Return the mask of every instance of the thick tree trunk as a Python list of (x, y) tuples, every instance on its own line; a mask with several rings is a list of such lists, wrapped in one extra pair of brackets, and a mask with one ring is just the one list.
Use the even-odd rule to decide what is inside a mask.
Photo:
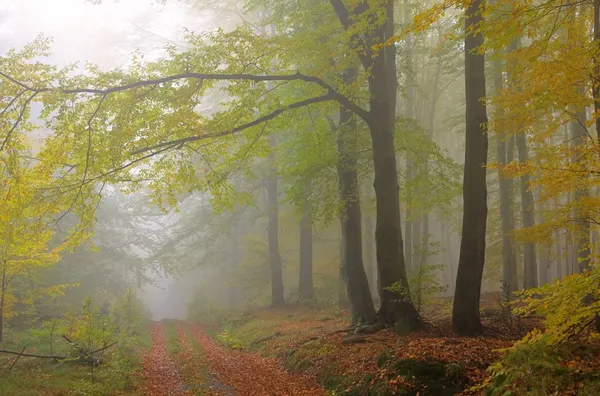
[[(274, 308), (285, 306), (282, 268), (282, 264), (278, 242), (278, 236), (279, 229), (278, 224), (278, 187), (277, 170), (273, 151), (269, 156), (269, 174), (266, 183), (268, 206), (268, 243), (271, 277), (271, 307)], [(269, 142), (272, 152), (276, 146), (276, 138), (272, 134), (269, 138)]]
[[(510, 297), (512, 293), (518, 290), (518, 284), (516, 256), (509, 233), (514, 229), (514, 219), (510, 192), (512, 180), (502, 176), (502, 172), (500, 170), (498, 175), (499, 185), (500, 204), (502, 237), (502, 252), (503, 272), (502, 285), (504, 290), (505, 296)], [(505, 130), (500, 126), (500, 122), (496, 122), (496, 140), (497, 164), (502, 165), (507, 164), (507, 148)], [(498, 94), (503, 88), (502, 65), (500, 60), (493, 61), (494, 85), (494, 89)], [(504, 116), (503, 108), (499, 106), (495, 111), (496, 116), (500, 121)]]
[[(313, 231), (310, 200), (307, 198), (305, 203), (304, 210), (300, 223), (300, 235), (299, 270), (299, 298), (301, 302), (310, 302), (314, 297), (313, 274)], [(307, 192), (311, 189), (308, 186)]]
[[(487, 121), (486, 106), (482, 99), (486, 97), (485, 80), (485, 62), (484, 55), (475, 53), (476, 49), (483, 44), (483, 37), (479, 34), (468, 33), (465, 39), (465, 81), (466, 103), (466, 140), (463, 191), (463, 214), (462, 235), (452, 321), (454, 330), (461, 335), (474, 335), (482, 332), (479, 307), (482, 278), (485, 258), (487, 207), (486, 163), (487, 165), (488, 140), (486, 131)], [(466, 31), (471, 32), (482, 20), (480, 10), (484, 4), (484, 0), (474, 0), (467, 8), (465, 14)]]
[[(372, 142), (375, 179), (374, 184), (377, 208), (376, 215), (377, 219), (375, 235), (376, 239), (376, 251), (378, 267), (378, 286), (381, 304), (378, 314), (380, 321), (389, 326), (401, 321), (405, 329), (412, 330), (422, 327), (422, 322), (409, 296), (400, 219), (398, 181), (398, 172), (396, 166), (394, 134), (397, 86), (396, 73), (396, 46), (390, 45), (379, 51), (371, 51), (372, 44), (383, 43), (394, 35), (394, 0), (387, 0), (387, 7), (383, 10), (384, 24), (376, 27), (355, 42), (355, 50), (365, 70), (369, 70), (368, 84), (369, 88), (369, 113), (365, 120), (369, 127)], [(342, 25), (348, 28), (353, 26), (355, 17), (371, 13), (368, 3), (362, 3), (349, 13), (342, 0), (329, 0)], [(399, 293), (394, 289), (400, 285), (405, 293)]]
[(362, 237), (361, 216), (357, 162), (357, 133), (356, 122), (352, 117), (352, 113), (345, 108), (341, 108), (338, 141), (339, 160), (337, 169), (340, 197), (342, 204), (342, 215), (341, 220), (343, 244), (343, 254), (342, 259), (351, 314), (351, 325), (372, 324), (378, 320), (371, 296), (367, 278), (362, 259)]
[[(396, 96), (397, 89), (395, 55), (395, 46), (391, 45), (374, 55), (369, 79), (370, 103), (370, 119), (369, 126), (372, 140), (375, 177), (374, 185), (377, 205), (376, 244), (378, 268), (379, 291), (381, 306), (378, 314), (381, 321), (388, 325), (393, 325), (400, 321), (407, 330), (414, 330), (422, 327), (422, 322), (408, 294), (409, 287), (407, 278), (400, 224), (399, 195), (394, 141)], [(383, 42), (388, 38), (393, 36), (394, 30), (393, 8), (394, 1), (389, 0), (386, 11), (387, 17), (385, 25), (377, 29), (375, 33), (379, 42)], [(400, 285), (405, 292), (400, 294), (392, 288)]]

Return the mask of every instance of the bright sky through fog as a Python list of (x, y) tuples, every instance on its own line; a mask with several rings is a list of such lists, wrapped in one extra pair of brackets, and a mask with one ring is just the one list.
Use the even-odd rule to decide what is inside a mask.
[(153, 0), (104, 0), (101, 5), (94, 5), (84, 0), (0, 0), (0, 54), (12, 47), (19, 47), (33, 40), (41, 33), (53, 37), (54, 41), (52, 48), (53, 55), (52, 62), (63, 65), (75, 61), (90, 61), (106, 68), (121, 66), (129, 57), (130, 53), (137, 48), (150, 57), (157, 56), (168, 41), (174, 44), (183, 43), (184, 26), (196, 31), (201, 26), (206, 29), (209, 25), (190, 6), (176, 0), (169, 1), (164, 5), (158, 4)]

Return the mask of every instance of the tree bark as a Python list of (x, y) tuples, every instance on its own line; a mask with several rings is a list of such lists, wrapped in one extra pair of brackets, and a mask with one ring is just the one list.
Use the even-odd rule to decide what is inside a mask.
[[(305, 202), (303, 214), (300, 223), (300, 235), (299, 270), (299, 298), (301, 302), (310, 302), (314, 297), (313, 274), (313, 231), (310, 200), (308, 196)], [(308, 183), (307, 194), (310, 189), (310, 183)]]
[(372, 324), (378, 320), (371, 296), (367, 278), (362, 259), (362, 235), (358, 172), (357, 167), (357, 132), (356, 123), (351, 111), (342, 107), (340, 111), (340, 119), (338, 139), (338, 145), (339, 159), (337, 168), (340, 198), (342, 205), (342, 214), (341, 218), (343, 245), (342, 261), (345, 275), (347, 295), (350, 304), (351, 318), (351, 325)]
[[(395, 114), (397, 85), (395, 60), (396, 56), (395, 46), (391, 45), (374, 55), (369, 79), (370, 103), (370, 121), (369, 125), (373, 146), (373, 155), (375, 174), (374, 188), (376, 193), (377, 207), (376, 243), (378, 267), (379, 290), (381, 305), (378, 315), (381, 321), (388, 325), (393, 325), (400, 321), (407, 329), (414, 330), (422, 327), (422, 321), (411, 300), (408, 293), (401, 294), (389, 288), (400, 284), (405, 291), (409, 290), (405, 264), (400, 223), (398, 180), (396, 164), (394, 135), (395, 129)], [(394, 34), (394, 1), (389, 0), (386, 11), (387, 19), (385, 25), (374, 30), (378, 41), (383, 42)]]
[[(485, 80), (485, 62), (484, 55), (473, 52), (483, 44), (483, 35), (475, 33), (468, 33), (465, 38), (465, 81), (466, 103), (466, 141), (463, 192), (463, 214), (462, 235), (452, 319), (453, 329), (461, 335), (474, 335), (482, 332), (479, 307), (482, 278), (485, 259), (487, 204), (486, 170), (488, 147), (486, 106), (482, 99), (486, 97)], [(485, 4), (484, 0), (474, 0), (465, 10), (465, 32), (472, 32), (482, 20), (480, 10)]]
[(269, 155), (269, 174), (266, 183), (268, 206), (268, 243), (271, 277), (271, 308), (285, 307), (282, 265), (278, 242), (279, 241), (278, 234), (279, 230), (278, 223), (278, 189), (277, 168), (273, 151), (276, 146), (276, 139), (274, 135), (269, 136), (269, 144), (271, 148), (271, 152)]

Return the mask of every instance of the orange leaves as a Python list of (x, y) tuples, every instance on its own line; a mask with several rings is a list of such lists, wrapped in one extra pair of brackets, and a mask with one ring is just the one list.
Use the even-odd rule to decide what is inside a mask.
[(170, 359), (167, 353), (166, 342), (163, 325), (159, 323), (153, 323), (151, 328), (152, 342), (152, 348), (143, 356), (144, 380), (145, 378), (144, 389), (144, 394), (148, 396), (187, 396), (188, 394), (184, 389), (184, 384), (180, 376), (174, 361)]
[(238, 394), (251, 396), (272, 395), (297, 395), (316, 396), (325, 394), (323, 389), (318, 386), (315, 381), (285, 372), (278, 365), (276, 361), (262, 357), (258, 355), (241, 351), (227, 349), (219, 345), (202, 331), (199, 326), (194, 326), (193, 331), (202, 353), (211, 369), (222, 383), (231, 387), (236, 390)]

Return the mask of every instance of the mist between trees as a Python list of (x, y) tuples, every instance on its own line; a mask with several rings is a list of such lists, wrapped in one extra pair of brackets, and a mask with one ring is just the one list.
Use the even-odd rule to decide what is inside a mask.
[[(87, 360), (119, 332), (136, 341), (145, 317), (214, 321), (224, 312), (293, 307), (341, 311), (353, 329), (392, 329), (403, 335), (431, 330), (439, 315), (451, 318), (453, 333), (462, 336), (488, 335), (481, 311), (481, 295), (498, 296), (499, 311), (508, 322), (520, 315), (541, 320), (511, 351), (590, 340), (600, 328), (598, 289), (598, 141), (600, 134), (598, 76), (599, 2), (444, 1), (334, 0), (216, 2), (198, 0), (182, 3), (168, 1), (150, 5), (134, 19), (135, 33), (125, 37), (115, 67), (57, 62), (62, 50), (43, 35), (0, 56), (0, 167), (2, 171), (0, 225), (0, 339), (56, 321), (64, 334), (70, 319), (80, 327), (65, 339)], [(192, 28), (168, 38), (145, 27), (160, 20), (160, 11), (186, 14), (186, 23), (197, 18), (219, 28)], [(85, 319), (110, 318), (110, 330), (86, 329)], [(87, 13), (119, 5), (97, 2), (78, 6)], [(502, 359), (492, 367), (491, 376), (511, 375)], [(10, 9), (0, 16), (9, 27), (15, 24)], [(85, 337), (106, 340), (82, 346)]]

